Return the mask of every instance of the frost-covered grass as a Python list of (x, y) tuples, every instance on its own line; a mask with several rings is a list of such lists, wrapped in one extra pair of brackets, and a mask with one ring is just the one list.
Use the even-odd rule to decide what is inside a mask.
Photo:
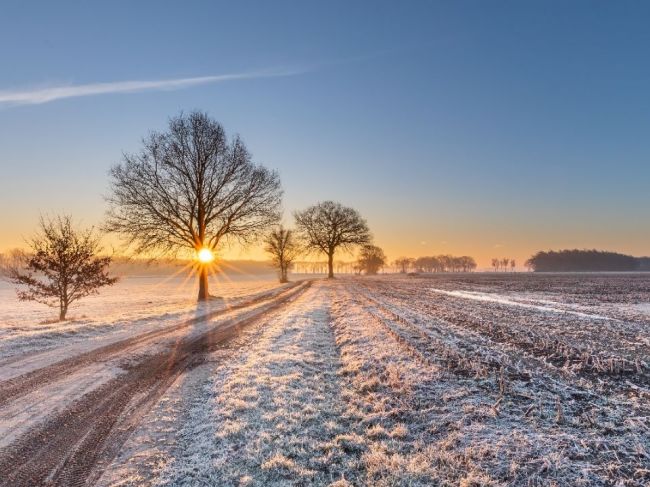
[(580, 274), (572, 273), (562, 274), (530, 273), (474, 273), (470, 274), (423, 274), (414, 279), (401, 279), (393, 275), (391, 279), (408, 286), (408, 281), (415, 281), (426, 287), (439, 288), (456, 293), (463, 292), (498, 300), (502, 299), (549, 308), (549, 312), (558, 311), (574, 311), (604, 316), (624, 321), (635, 321), (650, 324), (650, 273), (624, 273)]
[(121, 465), (122, 477), (109, 474), (106, 483), (173, 485), (294, 485), (328, 484), (343, 479), (346, 472), (355, 472), (361, 459), (354, 436), (349, 435), (349, 426), (356, 421), (347, 415), (340, 394), (340, 361), (329, 320), (329, 296), (327, 290), (318, 286), (310, 290), (287, 309), (272, 316), (248, 332), (255, 339), (243, 340), (247, 345), (233, 351), (223, 363), (224, 354), (213, 357), (219, 365), (182, 410), (176, 410), (181, 419), (165, 453), (155, 452), (149, 447), (138, 447), (139, 437), (128, 447), (140, 452), (144, 463), (163, 465), (154, 472), (145, 472), (136, 466), (126, 469)]
[[(503, 290), (510, 285), (505, 281), (490, 291), (490, 281), (462, 282), (456, 287), (464, 292), (506, 294), (509, 300), (481, 300), (427, 291), (427, 286), (453, 291), (455, 280), (431, 282), (387, 276), (376, 279), (344, 279), (316, 282), (309, 291), (289, 306), (246, 330), (237, 342), (212, 355), (212, 362), (186, 375), (148, 417), (103, 479), (104, 485), (347, 485), (406, 486), (451, 485), (589, 486), (594, 485), (641, 486), (650, 482), (650, 398), (642, 371), (632, 377), (563, 368), (544, 356), (545, 350), (526, 349), (518, 340), (496, 332), (501, 325), (518, 333), (531, 327), (533, 340), (545, 333), (579, 343), (580, 332), (587, 343), (604, 344), (604, 340), (633, 333), (647, 338), (650, 332), (643, 322), (624, 321), (622, 330), (599, 334), (606, 326), (619, 326), (620, 314), (609, 320), (550, 312), (507, 302), (517, 297)], [(543, 302), (554, 292), (547, 280), (542, 294), (532, 289), (525, 299), (539, 306), (556, 304)], [(644, 300), (643, 282), (631, 286), (636, 300)], [(620, 355), (630, 346), (620, 342), (610, 348)], [(563, 326), (582, 326), (581, 330), (559, 334)], [(596, 298), (594, 288), (587, 288), (590, 301)], [(516, 293), (524, 292), (518, 282)]]
[[(401, 349), (422, 363), (422, 369), (441, 370), (427, 394), (434, 406), (430, 422), (443, 424), (426, 443), (434, 446), (429, 463), (439, 464), (431, 482), (463, 482), (462, 473), (469, 472), (481, 480), (479, 484), (492, 482), (522, 485), (544, 485), (553, 482), (563, 485), (644, 485), (650, 478), (650, 414), (645, 361), (625, 374), (606, 369), (578, 369), (557, 366), (554, 362), (566, 362), (563, 356), (553, 358), (539, 340), (538, 331), (551, 334), (551, 344), (569, 337), (574, 342), (598, 345), (592, 354), (606, 354), (612, 349), (636, 356), (639, 344), (622, 339), (608, 346), (608, 340), (621, 334), (617, 320), (609, 320), (610, 332), (601, 332), (607, 323), (578, 322), (577, 330), (569, 328), (562, 333), (562, 318), (553, 313), (520, 313), (521, 307), (504, 308), (508, 303), (482, 300), (437, 298), (427, 293), (427, 279), (396, 280), (383, 278), (372, 282), (360, 280), (349, 284), (350, 296), (363, 297), (366, 292), (374, 297), (369, 301), (361, 300), (365, 308), (379, 318), (373, 321), (398, 339)], [(641, 323), (624, 323), (623, 333), (634, 332), (647, 339), (650, 330)], [(524, 347), (519, 330), (533, 339), (531, 347)], [(409, 426), (425, 419), (420, 411)], [(445, 388), (464, 391), (460, 395), (445, 392)], [(388, 353), (378, 364), (384, 364), (392, 359)], [(347, 309), (352, 318), (363, 313)], [(441, 454), (452, 457), (435, 460)]]
[[(529, 275), (518, 277), (481, 275), (461, 277), (433, 277), (409, 279), (384, 279), (368, 280), (363, 285), (387, 306), (395, 306), (415, 319), (425, 322), (443, 321), (447, 329), (462, 329), (519, 347), (520, 351), (542, 357), (559, 367), (589, 372), (625, 375), (650, 372), (650, 317), (643, 314), (644, 304), (650, 302), (650, 276), (614, 276), (610, 278), (583, 276), (584, 281), (572, 288), (564, 281), (576, 278)], [(541, 287), (540, 292), (524, 291), (528, 282), (532, 288)], [(612, 296), (606, 293), (615, 294), (621, 301), (613, 301)], [(560, 295), (555, 287), (566, 292), (568, 296)], [(455, 283), (461, 290), (449, 290)], [(601, 301), (597, 300), (599, 291), (603, 293)], [(549, 294), (555, 296), (553, 300), (548, 299)], [(471, 286), (481, 290), (471, 291)]]
[[(231, 485), (273, 485), (327, 483), (342, 478), (343, 472), (355, 470), (356, 455), (350, 456), (343, 441), (349, 422), (339, 397), (338, 356), (329, 324), (328, 297), (321, 288), (309, 291), (288, 310), (272, 318), (264, 327), (264, 332), (247, 352), (219, 371), (209, 385), (210, 400), (198, 404), (188, 430), (182, 432), (183, 443), (179, 451), (180, 455), (160, 477), (159, 483), (163, 485), (191, 485), (197, 483)], [(206, 463), (205, 452), (210, 452), (210, 461)]]
[(200, 304), (196, 304), (196, 284), (194, 279), (183, 277), (126, 277), (112, 287), (102, 289), (100, 294), (83, 299), (71, 308), (68, 321), (62, 322), (51, 321), (56, 317), (57, 311), (37, 303), (17, 301), (14, 287), (0, 280), (0, 360), (19, 354), (83, 342), (93, 341), (104, 338), (108, 334), (119, 334), (126, 335), (143, 332), (224, 307), (229, 303), (272, 290), (279, 285), (274, 276), (254, 277), (218, 278), (212, 284), (211, 292), (223, 299)]

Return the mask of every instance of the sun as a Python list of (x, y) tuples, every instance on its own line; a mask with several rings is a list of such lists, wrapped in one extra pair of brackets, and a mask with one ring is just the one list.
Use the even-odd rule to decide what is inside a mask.
[(208, 248), (204, 248), (206, 247), (200, 249), (197, 253), (197, 257), (198, 261), (204, 264), (211, 263), (214, 259), (214, 255), (212, 251)]

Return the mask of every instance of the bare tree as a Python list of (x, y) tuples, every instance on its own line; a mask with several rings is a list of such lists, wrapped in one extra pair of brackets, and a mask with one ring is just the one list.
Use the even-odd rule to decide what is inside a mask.
[(443, 272), (449, 272), (453, 271), (453, 257), (450, 255), (441, 255), (437, 257), (440, 264), (441, 268)]
[(280, 282), (284, 283), (288, 282), (288, 271), (292, 264), (300, 253), (300, 245), (292, 230), (279, 227), (272, 230), (267, 236), (265, 240), (265, 251), (270, 254), (272, 263), (279, 271)]
[(260, 165), (254, 164), (243, 142), (237, 136), (229, 142), (221, 125), (200, 111), (170, 119), (167, 132), (154, 133), (144, 140), (142, 150), (136, 155), (124, 155), (123, 162), (111, 169), (112, 191), (106, 229), (124, 236), (137, 253), (194, 254), (199, 257), (199, 300), (208, 299), (208, 262), (221, 242), (234, 240), (245, 244), (255, 240), (278, 221), (282, 193), (278, 174)]
[(415, 261), (414, 259), (406, 257), (400, 257), (394, 261), (394, 266), (398, 268), (401, 274), (402, 273), (407, 273), (409, 269), (413, 264), (414, 266)]
[(438, 269), (439, 263), (437, 258), (432, 256), (423, 256), (415, 259), (414, 264), (415, 269), (420, 272), (425, 272), (430, 273), (435, 271)]
[(357, 265), (360, 271), (364, 271), (368, 275), (375, 275), (386, 263), (386, 257), (382, 249), (373, 245), (367, 244), (362, 247), (357, 261)]
[(30, 242), (31, 253), (24, 255), (22, 266), (15, 257), (7, 272), (8, 280), (19, 286), (25, 286), (17, 291), (18, 299), (26, 301), (35, 301), (51, 307), (59, 307), (59, 321), (65, 320), (70, 305), (84, 297), (97, 293), (100, 287), (111, 285), (117, 282), (117, 278), (109, 277), (108, 273), (111, 257), (97, 257), (102, 249), (93, 229), (79, 231), (75, 229), (69, 216), (46, 220), (41, 218), (40, 231)]
[(440, 269), (440, 263), (436, 256), (430, 256), (426, 258), (428, 272), (438, 272)]
[(463, 272), (470, 272), (476, 269), (477, 265), (475, 259), (470, 256), (462, 256), (461, 258), (460, 256), (461, 265)]
[(511, 270), (514, 274), (516, 266), (516, 262), (515, 259), (511, 259), (510, 262), (510, 263)]
[(350, 250), (355, 246), (369, 244), (371, 240), (371, 235), (366, 222), (355, 209), (343, 206), (339, 203), (331, 201), (325, 201), (312, 206), (301, 212), (295, 212), (296, 224), (307, 249), (325, 253), (328, 258), (328, 278), (334, 278), (333, 265), (334, 255), (337, 249)]
[(495, 272), (497, 272), (499, 268), (500, 264), (500, 260), (497, 258), (492, 258), (491, 260), (491, 264), (494, 269)]

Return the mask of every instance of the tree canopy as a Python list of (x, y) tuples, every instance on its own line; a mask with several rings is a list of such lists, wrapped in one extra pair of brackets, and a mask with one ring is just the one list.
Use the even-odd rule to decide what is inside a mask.
[(359, 269), (369, 275), (375, 275), (386, 263), (387, 259), (382, 249), (378, 246), (367, 244), (362, 247), (357, 262)]
[[(239, 137), (228, 140), (221, 124), (201, 112), (193, 112), (170, 119), (166, 132), (155, 132), (145, 139), (141, 151), (135, 154), (125, 154), (122, 162), (111, 169), (111, 196), (106, 228), (125, 237), (138, 253), (159, 253), (200, 252), (204, 249), (214, 252), (223, 241), (232, 239), (245, 244), (255, 240), (279, 221), (282, 192), (278, 173), (253, 163), (250, 154)], [(207, 264), (199, 265), (200, 282), (199, 299), (208, 299)]]
[(325, 201), (312, 206), (301, 212), (295, 212), (296, 225), (307, 249), (323, 253), (328, 256), (328, 277), (333, 278), (333, 265), (334, 255), (337, 249), (350, 250), (356, 246), (369, 244), (372, 238), (366, 222), (355, 209), (343, 206), (339, 203), (331, 201)]
[(8, 271), (9, 280), (20, 286), (17, 293), (20, 300), (28, 300), (59, 308), (59, 320), (65, 320), (70, 305), (86, 296), (97, 293), (99, 288), (114, 284), (118, 279), (108, 275), (108, 269), (112, 257), (101, 257), (97, 255), (101, 250), (98, 238), (92, 229), (79, 231), (74, 228), (71, 217), (64, 216), (46, 220), (42, 218), (40, 222), (40, 231), (30, 242), (31, 252), (23, 257), (24, 265), (20, 265), (20, 260), (16, 259)]

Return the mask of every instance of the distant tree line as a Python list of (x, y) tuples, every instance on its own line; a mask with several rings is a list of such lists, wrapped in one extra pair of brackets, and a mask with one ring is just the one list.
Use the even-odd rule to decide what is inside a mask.
[(526, 266), (537, 272), (542, 272), (619, 271), (650, 271), (650, 258), (646, 257), (639, 258), (614, 252), (591, 250), (574, 250), (546, 251), (539, 251), (526, 262)]
[(492, 258), (491, 263), (492, 268), (496, 272), (500, 271), (505, 272), (509, 271), (514, 272), (516, 267), (516, 263), (515, 259), (505, 258)]
[(396, 269), (401, 273), (405, 273), (410, 271), (431, 273), (436, 272), (470, 272), (476, 269), (477, 265), (475, 259), (469, 256), (462, 256), (458, 257), (450, 255), (441, 255), (437, 256), (426, 256), (415, 258), (401, 257), (395, 260), (393, 264)]

